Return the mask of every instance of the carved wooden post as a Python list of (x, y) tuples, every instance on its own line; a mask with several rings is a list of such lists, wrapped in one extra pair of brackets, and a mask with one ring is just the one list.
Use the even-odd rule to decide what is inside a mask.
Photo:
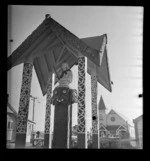
[(52, 75), (50, 75), (48, 79), (47, 86), (47, 93), (46, 108), (45, 119), (45, 123), (44, 138), (44, 146), (45, 148), (49, 148), (50, 136), (50, 127), (51, 121), (50, 123), (51, 113), (51, 100), (52, 86)]
[(99, 141), (98, 136), (98, 119), (97, 104), (97, 81), (96, 72), (96, 68), (93, 68), (92, 72), (91, 73), (91, 94), (92, 102), (91, 100), (92, 106), (92, 130), (93, 142), (92, 147), (97, 149), (99, 146), (98, 139)]
[(53, 93), (52, 102), (55, 107), (54, 118), (54, 130), (53, 137), (52, 148), (70, 148), (70, 141), (71, 129), (70, 129), (72, 121), (71, 123), (71, 116), (72, 106), (70, 106), (74, 103), (76, 103), (76, 100), (73, 98), (77, 97), (74, 95), (74, 90), (67, 87), (62, 87), (58, 86), (54, 89)]
[(78, 142), (77, 147), (80, 148), (85, 148), (86, 145), (85, 138), (86, 140), (85, 135), (85, 57), (79, 57), (78, 60), (78, 130), (77, 128), (78, 136)]
[(15, 147), (18, 148), (25, 148), (26, 138), (27, 127), (28, 115), (29, 106), (30, 98), (31, 83), (32, 75), (33, 64), (30, 62), (25, 62), (23, 68), (22, 83), (20, 96), (19, 109), (17, 120), (16, 137), (16, 143)]

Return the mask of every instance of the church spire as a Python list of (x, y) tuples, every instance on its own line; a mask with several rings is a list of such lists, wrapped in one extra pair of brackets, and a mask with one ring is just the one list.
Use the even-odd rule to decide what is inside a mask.
[(106, 109), (102, 96), (100, 98), (99, 105), (98, 106), (99, 110), (106, 110)]

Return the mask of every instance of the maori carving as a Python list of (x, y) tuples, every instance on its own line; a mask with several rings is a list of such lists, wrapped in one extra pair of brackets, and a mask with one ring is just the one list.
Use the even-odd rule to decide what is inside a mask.
[(104, 35), (103, 41), (100, 51), (99, 55), (100, 53), (100, 65), (101, 65), (104, 52), (106, 47), (107, 39), (106, 35)]
[(47, 87), (47, 96), (46, 109), (45, 124), (45, 134), (49, 134), (50, 130), (50, 123), (51, 109), (51, 100), (52, 86), (52, 77), (50, 77), (48, 78)]
[(73, 46), (76, 50), (80, 51), (83, 55), (87, 56), (88, 58), (94, 62), (94, 64), (98, 65), (99, 67), (99, 51), (96, 50), (91, 48), (87, 45), (81, 40), (73, 34), (71, 33), (65, 28), (51, 18), (48, 18), (47, 26), (48, 24), (50, 28), (50, 29), (55, 32), (55, 33), (58, 37), (62, 39), (62, 41), (68, 45), (69, 45)]
[(67, 87), (59, 87), (59, 86), (55, 88), (53, 92), (53, 96), (51, 100), (51, 103), (56, 106), (60, 103), (62, 104), (69, 105), (75, 103), (77, 103), (77, 90), (75, 89), (71, 89)]
[(78, 60), (78, 77), (79, 75), (78, 82), (78, 131), (77, 129), (78, 133), (84, 133), (85, 131), (85, 58), (83, 57), (79, 57)]
[(21, 90), (19, 106), (19, 109), (17, 121), (17, 127), (16, 132), (19, 133), (26, 133), (27, 124), (28, 116), (28, 112), (30, 96), (31, 85), (32, 71), (33, 65), (30, 63), (25, 63), (23, 69), (23, 74)]
[(91, 89), (92, 103), (92, 126), (93, 134), (97, 134), (98, 132), (98, 126), (97, 111), (97, 80), (96, 75), (91, 75)]
[[(23, 42), (13, 53), (10, 57), (11, 59), (8, 59), (9, 60), (11, 61), (9, 63), (8, 61), (8, 65), (9, 67), (10, 63), (15, 61), (29, 48), (35, 41), (36, 40), (40, 37), (43, 32), (49, 27), (47, 24), (47, 20), (44, 20), (43, 23), (40, 24), (37, 28), (37, 29), (32, 32), (32, 34), (27, 37)], [(12, 60), (12, 57), (14, 59)]]
[(52, 148), (69, 148), (71, 135), (71, 120), (72, 104), (77, 100), (75, 90), (73, 90), (67, 87), (62, 87), (58, 86), (54, 89), (52, 99), (51, 98), (51, 103), (55, 106), (54, 123), (54, 132), (53, 137)]

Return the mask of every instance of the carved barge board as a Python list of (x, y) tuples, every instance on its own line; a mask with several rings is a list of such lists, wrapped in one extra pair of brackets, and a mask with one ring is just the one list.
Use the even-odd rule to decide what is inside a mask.
[[(80, 53), (88, 58), (95, 64), (99, 66), (100, 60), (99, 51), (93, 49), (87, 45), (81, 40), (76, 36), (66, 29), (61, 25), (51, 18), (49, 18), (51, 17), (47, 18), (32, 32), (33, 33), (26, 38), (23, 42), (8, 58), (7, 70), (10, 70), (14, 65), (16, 61), (20, 61), (18, 59), (22, 57), (27, 50), (33, 46), (34, 46), (34, 50), (37, 46), (38, 48), (39, 43), (43, 43), (42, 42), (40, 39), (44, 33), (44, 32), (49, 31), (53, 31), (59, 39), (61, 39), (65, 44), (74, 49)], [(51, 35), (50, 34), (45, 35), (46, 37)], [(37, 43), (36, 40), (38, 40), (39, 38), (39, 42)], [(37, 44), (35, 46), (35, 41)], [(79, 56), (77, 55), (76, 55), (77, 57)], [(27, 54), (28, 56), (28, 53)]]

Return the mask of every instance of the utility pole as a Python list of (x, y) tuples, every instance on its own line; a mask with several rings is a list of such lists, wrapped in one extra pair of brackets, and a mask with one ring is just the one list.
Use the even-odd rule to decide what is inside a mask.
[(29, 96), (32, 98), (33, 102), (33, 108), (32, 119), (33, 123), (34, 121), (34, 117), (35, 105), (35, 100), (39, 98), (35, 97), (34, 97), (31, 95)]
[[(31, 95), (29, 96), (32, 98), (33, 102), (33, 106), (32, 119), (33, 123), (34, 121), (34, 117), (35, 105), (35, 100), (39, 98), (35, 97), (34, 97)], [(33, 127), (32, 130), (33, 132)], [(38, 101), (38, 103), (39, 103), (39, 102)]]
[[(34, 122), (34, 118), (35, 104), (35, 100), (39, 98), (35, 97), (34, 98), (31, 94), (30, 96), (33, 101), (33, 106), (32, 119), (33, 123)], [(32, 138), (34, 141), (34, 126), (32, 124)], [(32, 143), (34, 144), (33, 141)], [(39, 101), (38, 102), (39, 104)]]

